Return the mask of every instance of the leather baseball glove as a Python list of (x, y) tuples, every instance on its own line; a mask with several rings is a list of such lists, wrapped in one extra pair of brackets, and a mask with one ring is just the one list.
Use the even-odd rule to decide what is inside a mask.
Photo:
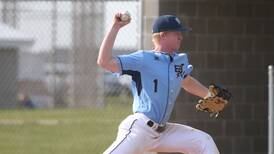
[(228, 103), (232, 95), (231, 94), (228, 90), (214, 84), (213, 84), (209, 86), (209, 95), (204, 98), (199, 100), (197, 106), (196, 104), (196, 108), (198, 111), (202, 111), (210, 113), (210, 117), (213, 117), (217, 118), (220, 112), (224, 110), (225, 107)]

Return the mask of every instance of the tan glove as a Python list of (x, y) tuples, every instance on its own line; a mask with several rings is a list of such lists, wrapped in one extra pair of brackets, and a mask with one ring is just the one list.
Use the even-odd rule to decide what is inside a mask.
[(196, 108), (198, 111), (202, 111), (210, 113), (210, 117), (218, 117), (219, 113), (224, 110), (224, 109), (232, 95), (231, 94), (228, 90), (214, 84), (213, 84), (209, 86), (209, 96), (207, 96), (203, 99), (201, 99), (199, 100), (197, 106), (196, 104)]

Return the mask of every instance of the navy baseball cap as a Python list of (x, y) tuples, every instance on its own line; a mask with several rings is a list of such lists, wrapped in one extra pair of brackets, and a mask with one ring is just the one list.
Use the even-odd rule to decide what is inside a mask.
[(157, 33), (167, 31), (177, 31), (186, 32), (191, 31), (191, 28), (186, 27), (176, 16), (172, 15), (161, 15), (163, 16), (159, 16), (154, 22), (153, 26), (152, 33)]

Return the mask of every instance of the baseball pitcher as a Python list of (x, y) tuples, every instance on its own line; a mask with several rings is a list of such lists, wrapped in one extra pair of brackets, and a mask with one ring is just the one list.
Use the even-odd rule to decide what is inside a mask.
[(157, 18), (154, 23), (152, 29), (152, 40), (155, 48), (148, 50), (140, 50), (127, 55), (120, 55), (116, 57), (112, 57), (112, 49), (117, 35), (120, 29), (130, 23), (131, 17), (123, 17), (123, 13), (117, 13), (114, 17), (112, 26), (106, 35), (101, 45), (97, 61), (98, 65), (107, 70), (118, 73), (122, 75), (126, 74), (132, 76), (132, 92), (134, 97), (133, 106), (133, 114), (124, 119), (119, 126), (116, 140), (113, 143), (103, 154), (142, 154), (145, 152), (177, 152), (187, 154), (219, 154), (217, 147), (210, 135), (202, 131), (185, 125), (168, 122), (169, 118), (174, 106), (175, 101), (181, 88), (192, 94), (202, 98), (196, 106), (197, 110), (208, 112), (217, 116), (223, 109), (228, 102), (230, 96), (228, 91), (216, 85), (211, 85), (209, 89), (204, 86), (190, 75), (193, 67), (189, 62), (186, 53), (177, 53), (183, 39), (183, 33), (191, 30), (183, 24), (176, 16), (170, 15), (164, 15)]

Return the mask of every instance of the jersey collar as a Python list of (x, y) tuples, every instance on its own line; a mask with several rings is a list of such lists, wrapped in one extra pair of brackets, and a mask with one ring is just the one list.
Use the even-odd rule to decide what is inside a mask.
[(172, 53), (170, 53), (162, 51), (158, 51), (152, 50), (152, 52), (157, 53), (168, 55), (173, 57), (177, 55), (178, 55), (177, 51), (175, 51)]

